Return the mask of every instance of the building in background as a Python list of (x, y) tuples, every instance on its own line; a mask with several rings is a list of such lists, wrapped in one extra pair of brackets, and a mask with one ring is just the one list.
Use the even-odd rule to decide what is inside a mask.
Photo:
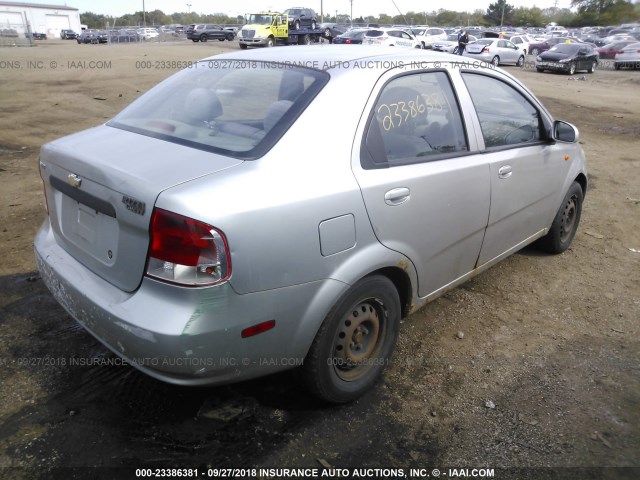
[(33, 33), (44, 33), (50, 38), (60, 38), (60, 30), (71, 29), (78, 33), (81, 31), (80, 13), (77, 8), (61, 5), (51, 5), (17, 2), (0, 1), (0, 35), (14, 35), (20, 38), (24, 39), (29, 30)]

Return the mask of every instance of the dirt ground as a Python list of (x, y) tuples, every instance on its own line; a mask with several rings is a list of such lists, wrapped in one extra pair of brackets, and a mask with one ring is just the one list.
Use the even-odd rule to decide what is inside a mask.
[(614, 71), (608, 64), (592, 75), (539, 74), (528, 64), (525, 69), (507, 67), (548, 106), (554, 116), (577, 124), (589, 163), (590, 187), (585, 200), (581, 226), (571, 249), (559, 256), (544, 255), (529, 247), (404, 320), (393, 362), (376, 389), (350, 406), (323, 407), (297, 388), (289, 373), (222, 388), (182, 388), (160, 383), (114, 361), (114, 357), (81, 328), (56, 303), (37, 276), (31, 242), (45, 215), (41, 182), (37, 171), (38, 149), (45, 142), (104, 122), (183, 63), (237, 47), (236, 43), (176, 43), (109, 46), (78, 45), (74, 42), (46, 41), (34, 48), (3, 48), (0, 57), (0, 478), (135, 478), (135, 468), (264, 468), (402, 468), (407, 478), (411, 468), (444, 469), (484, 467), (498, 469), (494, 478), (640, 478), (640, 71)]

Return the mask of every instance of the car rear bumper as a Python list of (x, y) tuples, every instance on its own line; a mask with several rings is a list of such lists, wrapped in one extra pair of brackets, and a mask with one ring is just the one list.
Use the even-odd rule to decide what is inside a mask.
[[(38, 269), (45, 284), (68, 313), (102, 343), (132, 366), (159, 380), (181, 385), (212, 385), (234, 382), (300, 366), (320, 324), (335, 301), (349, 286), (333, 279), (249, 294), (238, 295), (229, 283), (207, 288), (183, 288), (144, 278), (139, 288), (133, 293), (124, 292), (85, 268), (58, 245), (47, 220), (36, 236), (34, 249)], [(274, 319), (277, 325), (269, 331), (247, 338), (242, 338), (243, 329)]]
[(543, 62), (536, 63), (536, 68), (548, 70), (552, 71), (556, 71), (569, 72), (571, 63)]

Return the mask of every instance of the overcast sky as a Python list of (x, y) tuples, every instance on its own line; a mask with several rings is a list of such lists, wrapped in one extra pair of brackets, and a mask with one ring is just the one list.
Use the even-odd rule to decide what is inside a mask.
[[(302, 6), (313, 8), (319, 15), (322, 2), (325, 14), (349, 14), (352, 6), (350, 0), (279, 0), (238, 0), (231, 2), (208, 0), (144, 0), (145, 11), (160, 10), (167, 14), (190, 11), (205, 14), (221, 12), (233, 16), (265, 10), (280, 11), (291, 7)], [(99, 14), (117, 16), (143, 10), (143, 0), (23, 0), (30, 3), (40, 3), (52, 5), (65, 5), (78, 8), (81, 13), (89, 11)], [(404, 13), (410, 11), (436, 11), (442, 8), (458, 11), (473, 11), (477, 9), (486, 10), (488, 6), (497, 0), (458, 0), (454, 2), (443, 0), (394, 0), (398, 8)], [(392, 0), (353, 0), (353, 18), (370, 15), (377, 16), (382, 12), (393, 16), (399, 14)], [(546, 8), (555, 6), (556, 0), (507, 0), (509, 5)], [(571, 0), (557, 0), (557, 7), (568, 8)]]

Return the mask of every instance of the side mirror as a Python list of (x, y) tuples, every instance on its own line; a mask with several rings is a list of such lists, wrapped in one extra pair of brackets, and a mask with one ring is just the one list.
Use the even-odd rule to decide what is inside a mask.
[(552, 138), (557, 141), (567, 143), (576, 143), (579, 138), (579, 133), (577, 128), (573, 125), (567, 122), (561, 121), (555, 121), (553, 127)]

